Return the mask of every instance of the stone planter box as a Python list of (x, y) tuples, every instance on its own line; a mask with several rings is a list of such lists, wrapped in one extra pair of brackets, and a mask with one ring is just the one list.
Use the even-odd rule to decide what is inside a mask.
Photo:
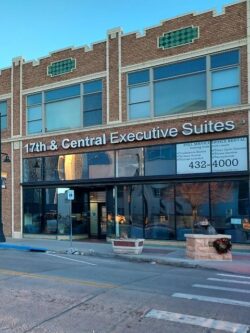
[(216, 250), (213, 246), (213, 242), (217, 239), (224, 238), (231, 239), (230, 235), (219, 234), (215, 235), (193, 234), (185, 234), (186, 240), (186, 253), (187, 257), (198, 260), (232, 260), (232, 255), (231, 251), (226, 252), (228, 253), (222, 254), (218, 254)]
[(133, 239), (127, 238), (129, 239), (112, 239), (112, 246), (113, 250), (115, 253), (126, 254), (141, 254), (143, 247), (144, 243), (144, 239)]

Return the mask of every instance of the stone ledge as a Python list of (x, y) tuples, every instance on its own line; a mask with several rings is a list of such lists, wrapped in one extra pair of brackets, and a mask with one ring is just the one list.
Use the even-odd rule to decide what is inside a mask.
[(186, 245), (186, 254), (188, 258), (199, 260), (232, 260), (232, 255), (231, 251), (228, 252), (224, 254), (219, 254), (213, 246), (211, 246), (212, 242), (217, 239), (224, 238), (231, 239), (231, 235), (222, 235), (220, 234), (216, 235), (192, 234), (188, 234), (184, 236), (187, 238)]

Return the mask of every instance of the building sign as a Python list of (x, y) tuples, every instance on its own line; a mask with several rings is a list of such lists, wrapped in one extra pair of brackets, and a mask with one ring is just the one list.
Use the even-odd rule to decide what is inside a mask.
[(212, 141), (212, 172), (219, 172), (238, 171), (242, 171), (247, 170), (247, 138), (243, 137), (244, 138), (237, 138), (220, 140), (216, 140)]
[(198, 173), (211, 172), (210, 155), (210, 141), (204, 141), (200, 142), (193, 142), (189, 143), (177, 144), (176, 151), (177, 157), (177, 174), (183, 174)]
[(248, 171), (247, 150), (247, 137), (240, 137), (242, 138), (237, 138), (218, 140), (195, 142), (177, 144), (176, 153), (177, 151), (177, 174), (203, 173), (218, 172)]
[(65, 150), (97, 146), (102, 146), (108, 144), (120, 144), (134, 142), (149, 141), (167, 138), (174, 138), (180, 135), (186, 136), (195, 135), (200, 135), (234, 130), (236, 126), (233, 120), (227, 120), (229, 121), (221, 122), (205, 121), (200, 124), (194, 124), (190, 122), (184, 123), (180, 131), (175, 127), (163, 128), (159, 126), (153, 128), (149, 130), (131, 132), (127, 133), (123, 133), (116, 131), (109, 134), (104, 133), (94, 136), (87, 135), (77, 140), (65, 138), (60, 141), (52, 140), (47, 144), (40, 142), (29, 143), (24, 146), (27, 153), (51, 151), (55, 151), (61, 148)]

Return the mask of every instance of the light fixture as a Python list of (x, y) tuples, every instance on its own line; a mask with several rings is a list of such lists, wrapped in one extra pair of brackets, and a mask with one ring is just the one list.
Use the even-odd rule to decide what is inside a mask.
[(40, 168), (39, 162), (36, 160), (35, 164), (32, 166), (36, 169)]

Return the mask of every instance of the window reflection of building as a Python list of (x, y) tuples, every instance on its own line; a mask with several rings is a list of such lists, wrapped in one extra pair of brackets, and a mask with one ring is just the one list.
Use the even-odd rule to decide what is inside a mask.
[(101, 152), (87, 153), (88, 169), (88, 177), (89, 179), (102, 178), (107, 178), (114, 177), (114, 152), (110, 152), (106, 151), (107, 152)]
[(69, 155), (63, 155), (59, 156), (58, 161), (58, 166), (57, 168), (60, 181), (61, 180), (70, 180), (79, 179), (81, 178), (83, 159), (83, 155), (81, 154), (73, 154)]
[(117, 160), (118, 165), (117, 169), (118, 177), (125, 177), (138, 176), (142, 175), (142, 166), (141, 168), (142, 160), (142, 149), (140, 148), (131, 148), (133, 149), (129, 149), (119, 150), (118, 153), (118, 162)]

